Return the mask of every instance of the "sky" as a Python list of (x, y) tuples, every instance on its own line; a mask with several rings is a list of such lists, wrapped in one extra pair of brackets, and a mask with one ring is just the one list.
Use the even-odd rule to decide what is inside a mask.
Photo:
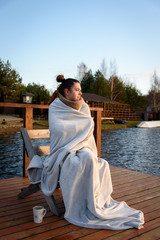
[(82, 62), (86, 64), (88, 70), (91, 69), (93, 74), (99, 69), (101, 70), (102, 61), (105, 61), (107, 69), (107, 77), (110, 73), (110, 63), (114, 63), (117, 74), (120, 77), (126, 82), (132, 83), (142, 94), (146, 94), (151, 86), (151, 78), (155, 70), (160, 77), (160, 0), (57, 0), (0, 0), (0, 57), (5, 63), (8, 59), (12, 66), (19, 74), (23, 79), (22, 83), (26, 85), (32, 82), (43, 85), (49, 90), (53, 91), (57, 88), (56, 75), (63, 74), (65, 78), (75, 78), (79, 75), (77, 68)]

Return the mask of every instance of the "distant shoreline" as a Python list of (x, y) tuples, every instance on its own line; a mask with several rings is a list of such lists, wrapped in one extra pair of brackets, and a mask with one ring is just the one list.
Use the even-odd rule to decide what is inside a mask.
[(101, 128), (101, 130), (107, 130), (121, 128), (132, 128), (137, 126), (141, 121), (127, 121), (127, 122), (123, 124), (111, 123), (102, 123)]

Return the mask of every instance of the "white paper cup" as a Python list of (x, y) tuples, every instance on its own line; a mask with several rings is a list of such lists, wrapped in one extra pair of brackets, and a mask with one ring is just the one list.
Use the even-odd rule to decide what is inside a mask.
[(46, 210), (43, 206), (37, 206), (33, 207), (33, 214), (34, 222), (37, 223), (41, 223), (43, 221), (43, 217), (44, 217), (47, 211)]

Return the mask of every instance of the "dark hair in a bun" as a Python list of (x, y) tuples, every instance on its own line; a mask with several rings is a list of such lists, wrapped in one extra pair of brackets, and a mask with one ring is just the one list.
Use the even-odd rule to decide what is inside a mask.
[(74, 83), (78, 82), (79, 84), (79, 81), (75, 79), (69, 78), (65, 79), (64, 76), (65, 75), (59, 75), (56, 77), (56, 81), (58, 82), (62, 82), (61, 83), (57, 89), (60, 94), (64, 97), (65, 97), (64, 94), (64, 89), (68, 88), (66, 89), (71, 90), (72, 86), (73, 88)]
[(56, 77), (56, 81), (59, 82), (63, 82), (65, 80), (64, 75), (59, 75)]

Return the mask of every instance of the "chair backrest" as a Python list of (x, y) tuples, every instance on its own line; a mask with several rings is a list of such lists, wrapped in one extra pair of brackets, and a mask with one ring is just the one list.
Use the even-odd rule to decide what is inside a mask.
[[(27, 130), (29, 136), (31, 140), (36, 139), (49, 139), (50, 137), (49, 133), (49, 129), (34, 129), (32, 130)], [(39, 146), (33, 147), (36, 154), (40, 156), (47, 155), (50, 153), (50, 147), (49, 145), (45, 145), (43, 146)]]
[(49, 129), (38, 129), (28, 130), (25, 128), (24, 127), (21, 131), (21, 134), (23, 139), (25, 143), (25, 147), (28, 155), (30, 159), (30, 161), (35, 154), (36, 154), (40, 156), (47, 155), (50, 153), (50, 147), (49, 145), (41, 146), (33, 146), (32, 144), (32, 140), (39, 139), (49, 139)]

